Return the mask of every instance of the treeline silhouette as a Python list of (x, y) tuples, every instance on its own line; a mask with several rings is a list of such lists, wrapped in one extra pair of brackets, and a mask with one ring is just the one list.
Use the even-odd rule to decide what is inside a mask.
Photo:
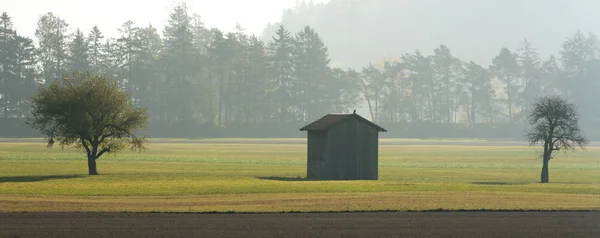
[(331, 112), (350, 112), (364, 103), (368, 106), (369, 115), (364, 115), (389, 130), (383, 137), (442, 137), (521, 138), (527, 123), (527, 115), (533, 101), (538, 96), (548, 94), (562, 94), (578, 103), (582, 112), (582, 127), (588, 130), (592, 139), (597, 125), (595, 103), (598, 98), (598, 78), (600, 74), (600, 49), (595, 35), (578, 32), (566, 40), (559, 55), (541, 59), (532, 45), (525, 39), (517, 50), (501, 48), (489, 67), (463, 61), (453, 55), (448, 47), (441, 45), (429, 56), (418, 52), (401, 54), (397, 59), (368, 65), (361, 69), (333, 67), (330, 63), (328, 49), (317, 32), (310, 25), (293, 34), (280, 25), (266, 44), (256, 36), (244, 34), (240, 25), (232, 33), (206, 28), (197, 14), (189, 14), (184, 3), (173, 9), (163, 33), (151, 25), (139, 26), (128, 20), (119, 29), (119, 36), (114, 38), (105, 37), (96, 25), (87, 34), (78, 29), (72, 30), (64, 20), (51, 13), (40, 16), (35, 34), (36, 41), (20, 35), (6, 12), (0, 17), (0, 137), (25, 137), (38, 135), (24, 124), (29, 108), (29, 98), (37, 89), (72, 71), (91, 71), (109, 76), (119, 81), (124, 89), (131, 93), (132, 103), (147, 107), (151, 118), (146, 133), (152, 137), (304, 137), (298, 129), (307, 123)]

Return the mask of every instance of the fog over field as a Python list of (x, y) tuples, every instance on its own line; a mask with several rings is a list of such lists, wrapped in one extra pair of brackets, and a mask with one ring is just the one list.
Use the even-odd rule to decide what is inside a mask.
[(116, 79), (132, 96), (132, 102), (148, 108), (150, 119), (147, 132), (154, 137), (303, 137), (298, 128), (329, 113), (351, 112), (355, 109), (362, 116), (388, 129), (387, 137), (442, 137), (521, 138), (528, 125), (527, 116), (535, 99), (541, 95), (561, 94), (578, 105), (581, 115), (580, 124), (590, 138), (599, 139), (597, 103), (600, 98), (600, 46), (597, 38), (600, 2), (592, 0), (327, 0), (320, 1), (268, 0), (175, 1), (108, 0), (0, 0), (0, 13), (5, 12), (0, 25), (0, 64), (3, 68), (0, 83), (0, 137), (30, 137), (39, 135), (24, 124), (29, 108), (29, 100), (39, 85), (48, 85), (66, 73), (89, 70)]

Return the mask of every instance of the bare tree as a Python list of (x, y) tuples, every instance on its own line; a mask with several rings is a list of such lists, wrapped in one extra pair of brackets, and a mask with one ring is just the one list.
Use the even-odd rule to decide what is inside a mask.
[(586, 138), (583, 136), (578, 124), (579, 116), (576, 105), (569, 102), (559, 96), (545, 96), (536, 100), (533, 106), (533, 110), (529, 116), (529, 120), (532, 126), (532, 130), (526, 134), (531, 146), (538, 145), (543, 145), (543, 166), (541, 174), (541, 183), (549, 183), (549, 175), (548, 166), (549, 162), (552, 158), (553, 151), (568, 150), (574, 151), (576, 146), (584, 149), (588, 142)]

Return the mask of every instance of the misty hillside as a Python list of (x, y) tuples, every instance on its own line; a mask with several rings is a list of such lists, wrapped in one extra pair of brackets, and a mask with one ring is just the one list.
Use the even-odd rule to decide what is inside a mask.
[(332, 0), (326, 4), (300, 3), (295, 9), (287, 10), (281, 21), (273, 24), (266, 28), (263, 34), (263, 40), (269, 41), (281, 23), (293, 33), (306, 25), (314, 27), (320, 34), (329, 48), (333, 63), (359, 68), (385, 57), (395, 57), (418, 49), (425, 54), (430, 54), (440, 43), (448, 46), (456, 56), (466, 61), (473, 60), (481, 64), (488, 65), (501, 48), (518, 49), (520, 41), (526, 38), (538, 49), (541, 57), (546, 58), (552, 54), (558, 54), (563, 41), (577, 31), (598, 33), (596, 22), (600, 22), (600, 17), (597, 13), (600, 2), (592, 0), (567, 1), (563, 0), (420, 0)]

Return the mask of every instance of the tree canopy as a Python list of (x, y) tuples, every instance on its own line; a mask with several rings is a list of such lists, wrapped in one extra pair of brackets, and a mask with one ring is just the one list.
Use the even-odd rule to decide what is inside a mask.
[(40, 88), (39, 92), (32, 97), (31, 106), (31, 114), (28, 119), (28, 123), (47, 137), (48, 145), (52, 147), (56, 140), (62, 146), (68, 146), (73, 145), (83, 150), (87, 156), (90, 175), (97, 175), (96, 160), (106, 153), (116, 153), (127, 147), (136, 150), (144, 150), (145, 137), (136, 135), (136, 131), (144, 126), (148, 119), (145, 108), (133, 106), (129, 99), (129, 95), (119, 87), (118, 82), (107, 77), (90, 73), (80, 73), (76, 72), (66, 76), (59, 80), (51, 82), (47, 88)]

